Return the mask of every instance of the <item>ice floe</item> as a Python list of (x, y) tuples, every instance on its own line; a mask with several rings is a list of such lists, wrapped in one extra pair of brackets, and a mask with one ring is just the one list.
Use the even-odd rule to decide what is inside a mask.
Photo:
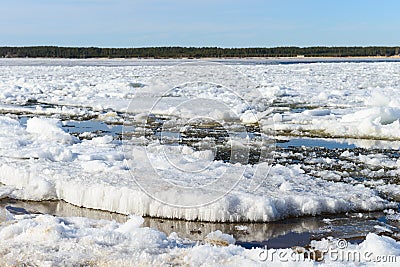
[[(91, 140), (77, 140), (62, 130), (55, 120), (33, 118), (27, 121), (28, 128), (21, 126), (17, 121), (1, 116), (2, 129), (0, 138), (13, 146), (1, 148), (0, 169), (0, 182), (16, 189), (8, 194), (12, 198), (37, 200), (52, 199), (61, 199), (78, 206), (111, 211), (126, 214), (135, 214), (159, 217), (209, 221), (273, 221), (291, 216), (312, 215), (360, 210), (361, 211), (382, 210), (397, 205), (379, 197), (376, 191), (361, 184), (354, 185), (341, 182), (328, 181), (305, 174), (299, 165), (283, 166), (278, 164), (271, 167), (268, 163), (245, 165), (213, 160), (211, 151), (197, 151), (185, 146), (165, 146), (156, 141), (147, 146), (129, 145), (129, 153), (124, 153), (122, 143), (109, 136), (98, 137)], [(50, 130), (44, 139), (41, 130)]]

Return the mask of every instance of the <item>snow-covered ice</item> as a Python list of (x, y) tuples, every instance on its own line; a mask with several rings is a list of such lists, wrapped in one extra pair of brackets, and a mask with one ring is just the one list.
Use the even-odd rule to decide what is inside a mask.
[[(36, 114), (61, 114), (75, 116), (97, 116), (110, 110), (123, 112), (128, 109), (137, 114), (151, 111), (155, 113), (187, 117), (191, 117), (202, 110), (193, 105), (179, 106), (190, 97), (205, 99), (226, 105), (224, 109), (217, 105), (212, 105), (206, 110), (212, 118), (232, 120), (232, 116), (223, 111), (227, 109), (244, 122), (254, 122), (256, 116), (267, 130), (273, 128), (295, 134), (299, 131), (317, 133), (326, 136), (384, 139), (400, 139), (399, 130), (400, 103), (397, 99), (400, 85), (400, 62), (339, 63), (312, 63), (308, 64), (260, 65), (237, 64), (229, 67), (212, 64), (203, 66), (204, 78), (201, 72), (191, 72), (193, 65), (188, 65), (189, 71), (182, 67), (170, 67), (180, 61), (171, 61), (167, 64), (163, 61), (137, 62), (111, 61), (110, 66), (101, 61), (71, 61), (64, 67), (65, 62), (46, 60), (30, 65), (28, 61), (21, 61), (14, 65), (13, 60), (3, 59), (0, 62), (0, 99), (2, 103), (1, 109), (9, 110), (10, 105), (39, 103), (36, 108), (13, 107)], [(207, 79), (213, 81), (222, 81), (218, 73), (223, 71), (226, 88), (206, 83)], [(248, 79), (256, 90), (248, 91), (242, 78)], [(159, 86), (160, 81), (173, 86), (168, 88), (168, 95), (163, 89), (166, 85)], [(244, 98), (247, 102), (239, 101), (238, 97)], [(41, 103), (53, 106), (40, 106)], [(212, 114), (213, 108), (218, 114)], [(259, 97), (253, 92), (259, 92)], [(161, 101), (156, 102), (161, 95)]]
[[(113, 141), (111, 136), (96, 137), (91, 140), (78, 141), (60, 129), (55, 120), (33, 118), (28, 120), (26, 129), (15, 120), (5, 117), (0, 117), (2, 126), (1, 139), (8, 140), (8, 146), (1, 149), (0, 183), (16, 188), (8, 195), (13, 198), (34, 200), (61, 199), (78, 206), (112, 211), (121, 213), (191, 220), (218, 221), (271, 221), (293, 216), (320, 214), (324, 212), (333, 213), (337, 212), (382, 210), (397, 205), (378, 196), (377, 192), (362, 185), (353, 185), (345, 183), (328, 181), (307, 175), (298, 165), (288, 166), (275, 165), (271, 167), (268, 163), (260, 163), (253, 166), (227, 163), (220, 161), (210, 161), (209, 154), (202, 152), (196, 152), (191, 148), (183, 146), (187, 162), (180, 159), (182, 146), (166, 148), (157, 142), (146, 147), (132, 145), (128, 158), (123, 154), (121, 141)], [(169, 154), (172, 162), (179, 162), (179, 168), (167, 161), (164, 155), (166, 149), (176, 149)], [(194, 161), (197, 166), (207, 166), (199, 172), (192, 170)], [(175, 205), (166, 205), (157, 199), (168, 200)], [(37, 129), (49, 129), (49, 131), (39, 135)], [(147, 195), (142, 189), (151, 190), (152, 196)], [(192, 204), (182, 208), (179, 203)], [(210, 205), (198, 205), (212, 201)], [(213, 200), (214, 195), (222, 197)], [(225, 184), (234, 186), (228, 189)]]
[[(286, 65), (254, 65), (240, 64), (227, 67), (211, 63), (172, 67), (159, 61), (126, 63), (122, 61), (108, 65), (103, 61), (59, 61), (43, 60), (31, 65), (29, 61), (16, 62), (3, 60), (0, 66), (2, 75), (0, 90), (5, 113), (14, 111), (33, 115), (93, 117), (103, 120), (119, 121), (120, 113), (129, 108), (138, 122), (148, 117), (148, 107), (153, 106), (153, 113), (185, 118), (195, 115), (210, 116), (221, 121), (232, 120), (253, 123), (259, 119), (264, 128), (295, 133), (320, 132), (322, 136), (339, 136), (395, 139), (399, 105), (392, 96), (400, 84), (398, 79), (400, 64), (396, 62), (290, 64)], [(15, 189), (6, 195), (22, 199), (62, 199), (75, 205), (124, 213), (207, 221), (270, 221), (292, 216), (354, 210), (379, 210), (396, 205), (379, 197), (375, 188), (335, 181), (335, 173), (321, 171), (318, 178), (305, 174), (300, 165), (272, 166), (262, 162), (253, 166), (213, 161), (213, 154), (208, 151), (196, 151), (188, 147), (169, 147), (156, 142), (147, 143), (147, 147), (131, 144), (128, 149), (129, 154), (124, 153), (122, 143), (109, 136), (95, 137), (91, 140), (81, 140), (63, 131), (56, 119), (30, 118), (25, 127), (8, 116), (1, 116), (1, 183)], [(393, 175), (397, 172), (397, 163), (383, 158), (359, 155), (359, 161), (391, 168)], [(181, 75), (190, 81), (170, 89), (167, 95), (161, 90), (166, 84), (149, 85), (159, 82), (155, 77), (166, 79), (167, 83), (180, 81)], [(248, 83), (239, 81), (243, 75), (248, 77), (263, 97), (253, 93), (244, 87)], [(219, 81), (229, 76), (227, 84), (236, 91), (205, 82), (214, 75), (214, 80)], [(190, 99), (194, 97), (209, 101), (196, 109), (196, 103), (182, 104), (182, 99)], [(378, 192), (388, 192), (396, 189), (381, 184)], [(225, 109), (215, 109), (218, 99), (224, 99)], [(237, 91), (251, 102), (245, 104), (235, 95)], [(183, 203), (190, 208), (180, 209), (175, 206)], [(229, 70), (220, 77), (217, 70)], [(199, 188), (195, 194), (185, 188)], [(154, 100), (162, 97), (155, 107)], [(162, 201), (175, 205), (161, 205)], [(197, 205), (212, 202), (210, 206)]]
[[(216, 222), (269, 222), (290, 217), (356, 211), (387, 210), (387, 220), (398, 221), (400, 160), (396, 151), (400, 146), (400, 62), (320, 62), (301, 64), (253, 64), (242, 61), (221, 61), (217, 64), (208, 61), (152, 60), (56, 60), (0, 59), (0, 197), (24, 200), (63, 200), (76, 206), (134, 215), (126, 224), (83, 218), (64, 218), (45, 215), (11, 215), (5, 210), (0, 212), (0, 265), (16, 265), (31, 262), (38, 265), (161, 265), (166, 264), (215, 266), (272, 264), (260, 260), (261, 249), (248, 250), (235, 245), (233, 237), (218, 231), (209, 233), (201, 244), (180, 238), (175, 234), (168, 236), (153, 229), (140, 227), (144, 216)], [(160, 140), (148, 136), (159, 134), (142, 123), (163, 124), (163, 129), (191, 130), (202, 117), (210, 126), (222, 126), (224, 134), (237, 135), (226, 142), (231, 149), (246, 150), (245, 142), (251, 139), (246, 127), (260, 127), (262, 137), (273, 135), (278, 140), (297, 138), (327, 138), (328, 142), (334, 140), (344, 145), (328, 150), (302, 146), (292, 148), (278, 147), (274, 153), (275, 161), (260, 161), (253, 164), (215, 160), (215, 146), (209, 136), (197, 141), (198, 149), (187, 143), (169, 145), (163, 142), (174, 140), (173, 131), (165, 133)], [(370, 233), (360, 245), (349, 244), (345, 251), (399, 256), (400, 246), (394, 239)], [(133, 136), (120, 136), (106, 132), (86, 131), (68, 133), (65, 129), (70, 119), (81, 121), (95, 120), (134, 128)], [(310, 246), (322, 251), (336, 243), (336, 238), (311, 242)], [(334, 265), (338, 262), (327, 259), (320, 263), (308, 261), (309, 265)], [(238, 225), (237, 231), (246, 232), (246, 225)], [(354, 264), (341, 260), (341, 264)], [(288, 249), (275, 252), (292, 252)]]

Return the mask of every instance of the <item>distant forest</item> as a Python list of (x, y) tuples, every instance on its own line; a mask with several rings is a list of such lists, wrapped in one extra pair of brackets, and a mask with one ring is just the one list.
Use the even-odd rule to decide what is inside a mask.
[(134, 48), (108, 48), (86, 47), (67, 47), (45, 46), (33, 46), (31, 47), (0, 47), (0, 57), (27, 57), (34, 58), (38, 57), (53, 58), (203, 58), (207, 57), (216, 58), (233, 58), (256, 57), (295, 57), (299, 56), (310, 57), (346, 57), (369, 56), (392, 56), (399, 55), (400, 47), (303, 47), (286, 47), (264, 48), (229, 48), (207, 47), (156, 47)]

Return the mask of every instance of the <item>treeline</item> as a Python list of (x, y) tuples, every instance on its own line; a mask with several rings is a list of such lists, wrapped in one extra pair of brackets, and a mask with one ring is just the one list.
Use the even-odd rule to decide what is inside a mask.
[(400, 47), (303, 47), (285, 47), (263, 48), (229, 48), (207, 47), (157, 47), (135, 48), (108, 48), (86, 47), (67, 47), (45, 46), (33, 46), (31, 47), (0, 47), (0, 57), (23, 57), (70, 58), (203, 58), (207, 57), (218, 58), (232, 57), (236, 58), (251, 57), (295, 57), (299, 56), (312, 57), (345, 57), (368, 56), (392, 56), (399, 55)]

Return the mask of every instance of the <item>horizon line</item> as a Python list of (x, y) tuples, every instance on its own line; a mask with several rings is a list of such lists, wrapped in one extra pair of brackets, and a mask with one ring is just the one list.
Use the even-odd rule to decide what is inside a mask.
[(377, 47), (382, 48), (391, 48), (400, 47), (400, 44), (395, 46), (383, 45), (369, 45), (365, 46), (361, 45), (339, 46), (316, 45), (310, 46), (297, 46), (293, 45), (271, 46), (255, 46), (231, 47), (209, 46), (181, 46), (173, 45), (167, 46), (169, 45), (161, 46), (143, 46), (133, 47), (135, 46), (127, 47), (129, 46), (123, 47), (114, 47), (92, 46), (70, 46), (48, 45), (19, 45), (15, 46), (7, 45), (0, 45), (1, 48), (25, 48), (44, 47), (67, 48), (88, 48), (111, 49), (135, 49), (158, 48), (191, 48), (202, 49), (206, 48), (229, 49), (252, 49), (261, 48), (265, 49), (282, 48), (299, 48), (303, 49), (308, 48), (373, 48)]

